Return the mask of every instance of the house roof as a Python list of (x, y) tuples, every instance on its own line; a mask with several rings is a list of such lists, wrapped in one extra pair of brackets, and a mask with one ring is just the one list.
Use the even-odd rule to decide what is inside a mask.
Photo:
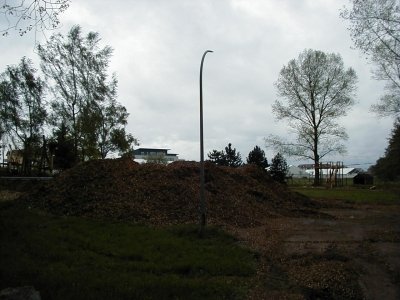
[(141, 147), (143, 148), (138, 148), (133, 151), (151, 151), (149, 150), (156, 151), (158, 150), (167, 151), (171, 149), (163, 148), (147, 148)]
[(134, 154), (140, 155), (142, 151), (143, 152), (162, 152), (166, 154), (168, 156), (178, 156), (178, 154), (171, 153), (167, 153), (169, 152), (167, 151), (171, 149), (163, 148), (147, 148), (143, 147), (134, 150)]

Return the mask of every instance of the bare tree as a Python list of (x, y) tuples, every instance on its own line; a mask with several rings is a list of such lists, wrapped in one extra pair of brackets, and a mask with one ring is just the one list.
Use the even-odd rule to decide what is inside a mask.
[(400, 0), (352, 0), (353, 7), (350, 9), (345, 9), (341, 11), (341, 17), (351, 22), (349, 28), (354, 45), (363, 52), (375, 66), (373, 73), (375, 79), (386, 81), (386, 93), (381, 97), (379, 102), (371, 107), (372, 111), (376, 112), (379, 116), (398, 116), (400, 113)]
[(318, 165), (321, 159), (328, 154), (345, 152), (345, 148), (341, 141), (347, 139), (347, 135), (343, 127), (336, 122), (337, 118), (345, 115), (348, 110), (354, 103), (354, 94), (356, 87), (357, 77), (355, 71), (351, 68), (345, 70), (341, 56), (337, 54), (327, 54), (323, 52), (309, 49), (303, 51), (298, 58), (289, 61), (288, 65), (283, 67), (275, 84), (278, 91), (278, 96), (287, 101), (284, 103), (278, 100), (273, 104), (273, 111), (277, 120), (287, 120), (291, 129), (298, 136), (295, 142), (286, 141), (279, 137), (270, 135), (266, 140), (267, 145), (284, 154), (313, 160), (315, 165), (315, 173), (314, 184), (319, 185), (319, 172)]
[(14, 1), (10, 1), (4, 0), (2, 5), (0, 7), (0, 15), (2, 15), (6, 22), (6, 27), (0, 29), (0, 33), (4, 36), (8, 35), (11, 30), (16, 30), (22, 36), (33, 29), (41, 31), (57, 28), (60, 22), (59, 19), (59, 15), (67, 9), (71, 0), (32, 0), (28, 1), (24, 0)]

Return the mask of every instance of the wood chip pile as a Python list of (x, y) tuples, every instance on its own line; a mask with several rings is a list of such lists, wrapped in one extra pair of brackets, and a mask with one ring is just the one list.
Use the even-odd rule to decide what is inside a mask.
[[(82, 163), (58, 176), (22, 199), (30, 205), (58, 214), (131, 221), (139, 223), (156, 225), (190, 223), (197, 223), (199, 214), (200, 164), (195, 162), (175, 162), (168, 165), (152, 164), (138, 164), (129, 159), (109, 159), (105, 160), (95, 160)], [(301, 195), (290, 192), (286, 186), (276, 183), (265, 173), (253, 166), (246, 166), (238, 168), (221, 167), (206, 162), (205, 170), (207, 214), (209, 224), (249, 227), (260, 225), (265, 217), (284, 216), (298, 216), (312, 214), (317, 204)]]

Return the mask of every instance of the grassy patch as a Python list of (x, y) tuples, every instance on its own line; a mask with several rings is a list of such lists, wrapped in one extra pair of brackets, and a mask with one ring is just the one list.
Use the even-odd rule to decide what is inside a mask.
[(103, 222), (71, 217), (58, 217), (16, 206), (11, 202), (2, 202), (0, 208), (0, 289), (7, 287), (33, 285), (41, 294), (43, 299), (241, 299), (245, 294), (248, 280), (255, 273), (256, 261), (254, 253), (237, 245), (236, 241), (230, 236), (214, 228), (208, 229), (204, 238), (197, 238), (197, 226), (176, 226), (163, 229), (119, 223)]
[(301, 188), (297, 187), (292, 189), (293, 190), (314, 199), (326, 199), (341, 200), (352, 203), (379, 204), (400, 204), (400, 196), (398, 192), (389, 190), (384, 190), (380, 189), (374, 190), (355, 188), (335, 188), (331, 189), (321, 188)]

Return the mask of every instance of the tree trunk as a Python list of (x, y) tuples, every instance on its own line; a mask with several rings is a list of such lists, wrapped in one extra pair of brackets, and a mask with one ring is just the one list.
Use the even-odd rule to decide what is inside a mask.
[(320, 184), (320, 172), (319, 163), (315, 163), (314, 168), (314, 186), (319, 186)]
[(314, 153), (314, 186), (319, 186), (320, 184), (320, 166), (319, 155), (316, 153)]

